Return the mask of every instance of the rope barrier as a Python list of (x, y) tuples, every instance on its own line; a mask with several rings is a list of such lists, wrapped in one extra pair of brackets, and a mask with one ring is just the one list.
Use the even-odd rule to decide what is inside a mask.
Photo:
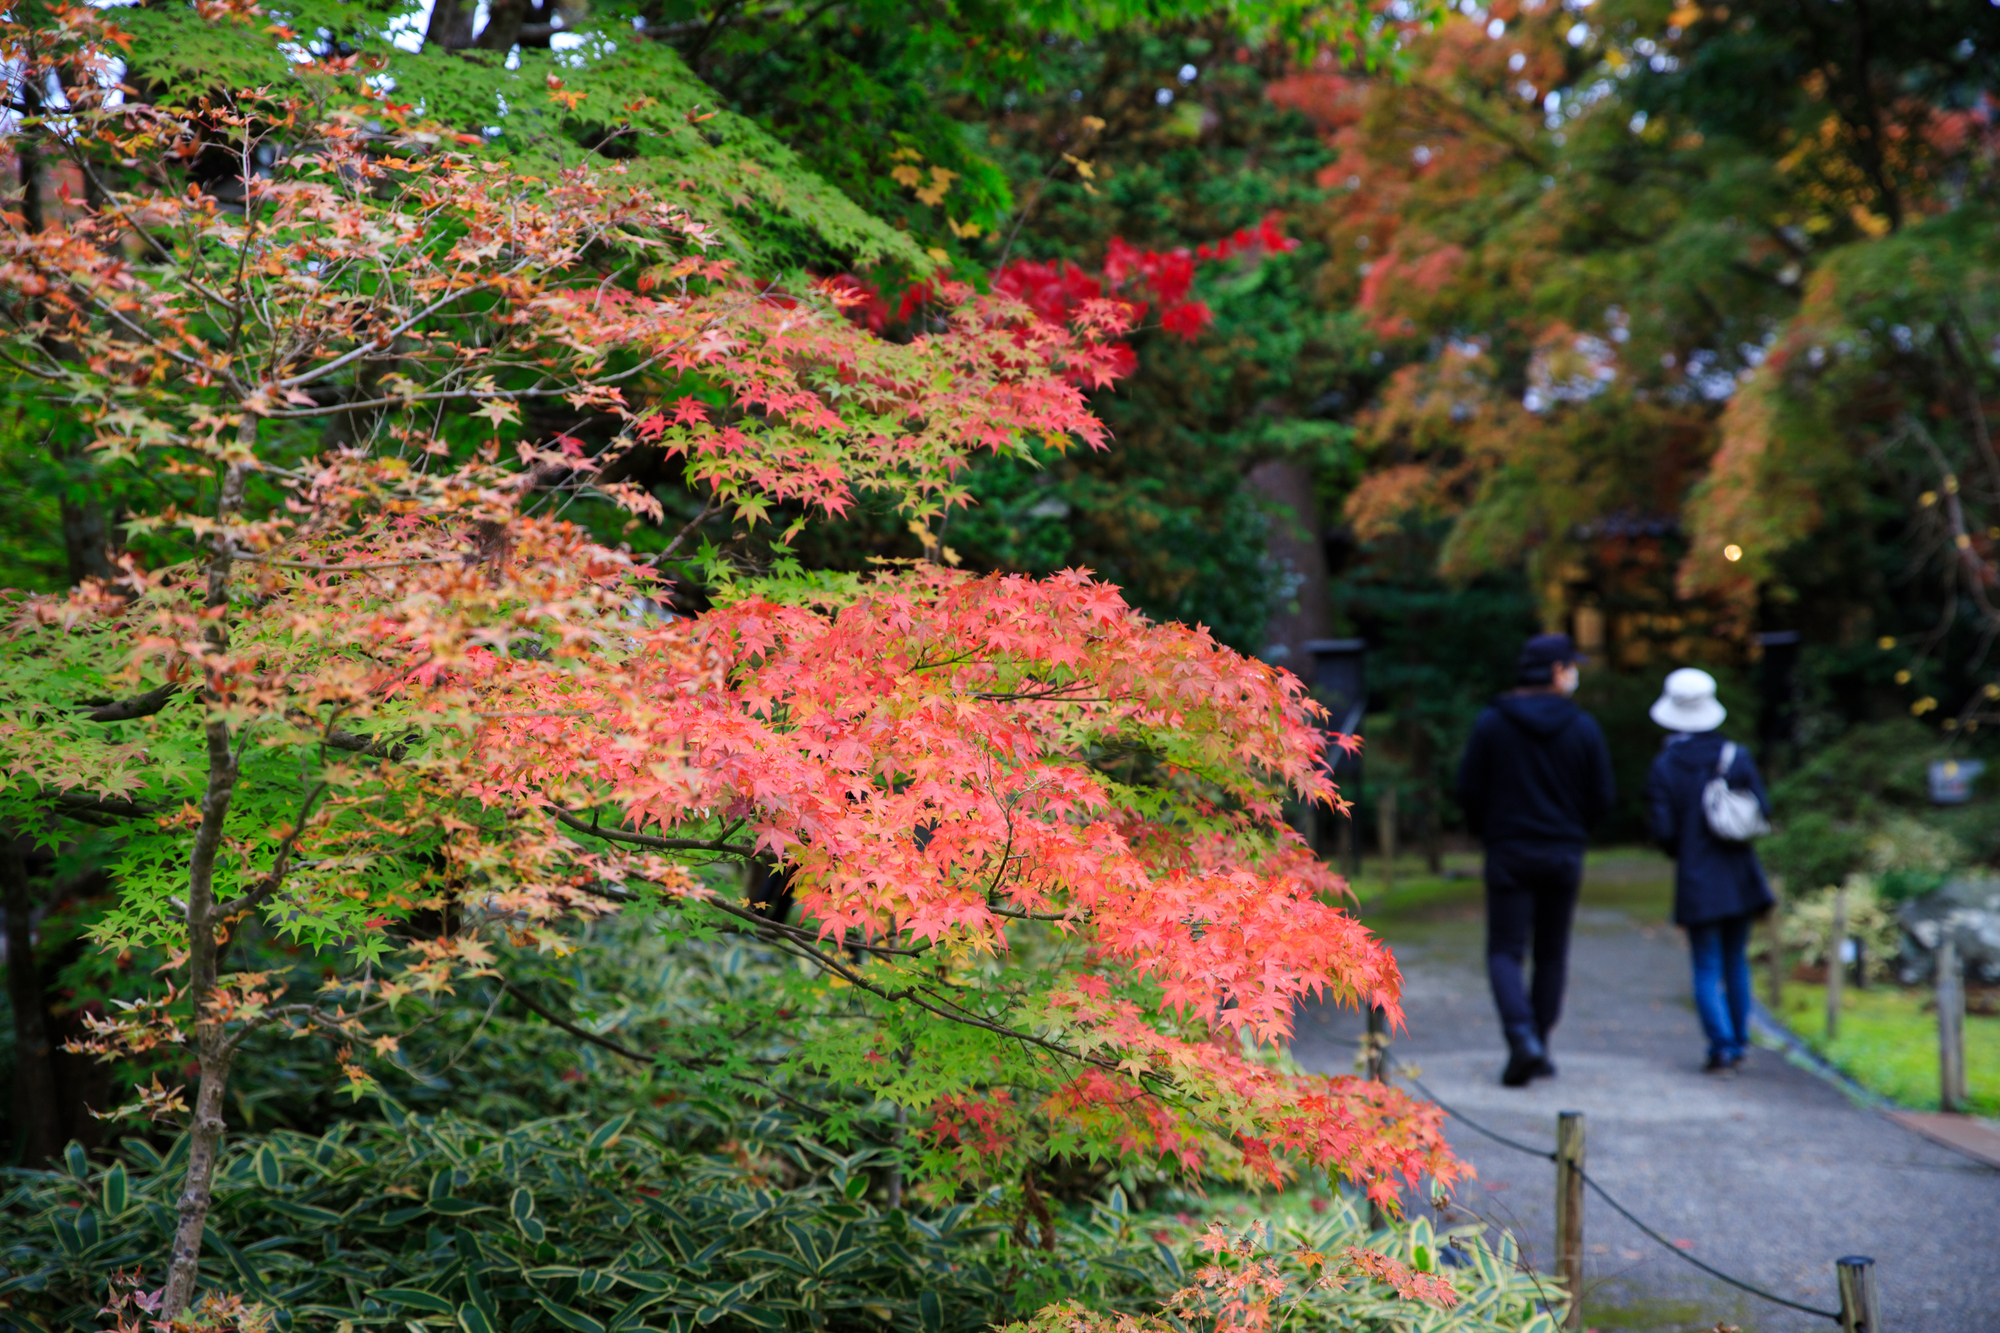
[(1582, 1168), (1577, 1169), (1585, 1184), (1617, 1212), (1646, 1235), (1683, 1260), (1726, 1283), (1761, 1299), (1837, 1322), (1841, 1319), (1840, 1313), (1802, 1304), (1777, 1295), (1734, 1277), (1708, 1264), (1675, 1245), (1635, 1216), (1612, 1196)]
[(1401, 1070), (1401, 1076), (1413, 1085), (1429, 1100), (1436, 1104), (1449, 1115), (1496, 1142), (1521, 1152), (1553, 1162), (1558, 1160), (1556, 1152), (1534, 1148), (1502, 1135), (1472, 1120), (1447, 1104), (1433, 1093), (1391, 1055), (1385, 1052), (1383, 1059)]
[[(1714, 1277), (1757, 1298), (1838, 1323), (1842, 1317), (1839, 1311), (1829, 1311), (1790, 1300), (1737, 1278), (1710, 1265), (1686, 1251), (1636, 1217), (1579, 1165), (1574, 1168), (1587, 1186), (1630, 1223), (1673, 1255)], [(1401, 1076), (1448, 1115), (1495, 1142), (1529, 1155), (1553, 1162), (1559, 1160), (1556, 1153), (1528, 1146), (1481, 1125), (1439, 1098), (1392, 1056), (1384, 1052), (1384, 1061), (1396, 1067)]]

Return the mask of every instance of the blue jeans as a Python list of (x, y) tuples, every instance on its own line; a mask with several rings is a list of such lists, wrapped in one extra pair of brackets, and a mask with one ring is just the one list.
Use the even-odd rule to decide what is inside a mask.
[(1748, 1016), (1751, 999), (1751, 980), (1746, 948), (1753, 917), (1746, 913), (1687, 927), (1692, 962), (1695, 1005), (1709, 1043), (1709, 1057), (1731, 1062), (1743, 1056), (1749, 1044)]

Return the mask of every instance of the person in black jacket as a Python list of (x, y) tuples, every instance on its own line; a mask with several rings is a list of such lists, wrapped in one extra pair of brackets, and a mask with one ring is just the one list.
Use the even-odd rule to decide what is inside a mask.
[(1724, 771), (1725, 740), (1716, 729), (1726, 717), (1712, 675), (1685, 667), (1671, 673), (1649, 716), (1670, 733), (1650, 769), (1646, 799), (1654, 838), (1676, 862), (1674, 921), (1688, 933), (1696, 1008), (1708, 1040), (1707, 1072), (1728, 1074), (1740, 1066), (1747, 1051), (1751, 984), (1746, 945), (1753, 920), (1773, 906), (1774, 898), (1756, 854), (1748, 842), (1722, 840), (1709, 826), (1703, 807), (1703, 791), (1716, 776), (1724, 776), (1732, 789), (1753, 791), (1767, 820), (1771, 811), (1764, 784), (1747, 749), (1735, 748)]
[[(1578, 684), (1580, 658), (1567, 634), (1545, 634), (1529, 639), (1517, 661), (1517, 688), (1499, 697), (1479, 716), (1461, 763), (1458, 793), (1471, 831), (1484, 841), (1488, 927), (1487, 954), (1489, 978), (1510, 1055), (1501, 1082), (1514, 1088), (1555, 1072), (1546, 1044), (1560, 1014), (1566, 982), (1567, 954), (1589, 828), (1607, 813), (1616, 799), (1610, 757), (1599, 724), (1570, 699)], [(1525, 957), (1532, 941), (1532, 988), (1524, 984)]]

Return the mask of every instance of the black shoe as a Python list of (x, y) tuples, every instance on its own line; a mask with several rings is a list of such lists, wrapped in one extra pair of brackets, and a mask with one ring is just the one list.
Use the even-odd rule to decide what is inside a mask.
[(1545, 1049), (1539, 1039), (1531, 1034), (1508, 1035), (1510, 1055), (1501, 1080), (1504, 1087), (1524, 1087), (1546, 1067), (1551, 1074), (1554, 1068), (1549, 1064)]
[(1725, 1057), (1718, 1053), (1711, 1053), (1702, 1071), (1707, 1074), (1723, 1077), (1735, 1077), (1741, 1062), (1741, 1056), (1734, 1059)]
[(1532, 1074), (1531, 1078), (1552, 1078), (1556, 1076), (1557, 1068), (1547, 1054), (1548, 1034), (1544, 1031), (1537, 1034), (1543, 1048), (1543, 1055), (1539, 1065)]

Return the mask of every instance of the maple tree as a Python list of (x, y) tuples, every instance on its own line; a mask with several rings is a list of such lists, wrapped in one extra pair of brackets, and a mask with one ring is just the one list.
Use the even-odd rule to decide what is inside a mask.
[[(399, 1007), (500, 969), (505, 949), (564, 950), (563, 922), (626, 908), (658, 912), (684, 932), (738, 932), (800, 961), (786, 1065), (868, 1088), (919, 1116), (920, 1166), (943, 1180), (1013, 1179), (1053, 1152), (1135, 1159), (1274, 1182), (1302, 1164), (1352, 1175), (1387, 1204), (1400, 1183), (1456, 1178), (1435, 1110), (1377, 1083), (1293, 1074), (1258, 1048), (1287, 1036), (1295, 1002), (1315, 995), (1397, 1011), (1394, 960), (1330, 899), (1341, 887), (1282, 820), (1284, 797), (1336, 805), (1318, 711), (1294, 678), (1219, 647), (1203, 630), (1148, 621), (1087, 575), (971, 578), (927, 563), (854, 577), (712, 565), (706, 611), (682, 615), (658, 563), (597, 539), (573, 516), (594, 505), (657, 519), (659, 500), (617, 473), (640, 447), (678, 458), (709, 506), (752, 525), (783, 503), (833, 514), (873, 491), (918, 521), (961, 502), (968, 458), (1101, 440), (1080, 388), (1116, 375), (1130, 303), (1086, 294), (1055, 310), (939, 282), (924, 333), (893, 344), (844, 317), (850, 285), (760, 282), (723, 259), (720, 225), (622, 180), (616, 165), (535, 178), (473, 151), (479, 138), (409, 118), (334, 57), (299, 69), (287, 92), (146, 103), (89, 76), (109, 18), (75, 10), (72, 46), (44, 63), (66, 89), (59, 146), (94, 187), (40, 227), (13, 216), (0, 260), (14, 391), (58, 400), (89, 425), (100, 466), (142, 469), (154, 490), (112, 579), (10, 600), (0, 724), (5, 819), (49, 839), (65, 817), (116, 827), (118, 904), (95, 931), (106, 948), (164, 950), (162, 990), (92, 1023), (101, 1055), (193, 1047), (193, 1100), (157, 1081), (134, 1109), (191, 1118), (191, 1146), (160, 1310), (177, 1317), (193, 1300), (233, 1061), (250, 1033), (273, 1026), (332, 1038), (352, 1087), (369, 1086), (366, 1049), (393, 1051)], [(317, 993), (289, 994), (271, 973), (230, 969), (230, 940), (253, 927), (310, 948), (331, 970)], [(755, 911), (725, 867), (765, 857), (790, 870), (797, 918)], [(539, 404), (563, 404), (576, 430), (538, 429)]]

